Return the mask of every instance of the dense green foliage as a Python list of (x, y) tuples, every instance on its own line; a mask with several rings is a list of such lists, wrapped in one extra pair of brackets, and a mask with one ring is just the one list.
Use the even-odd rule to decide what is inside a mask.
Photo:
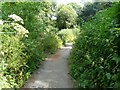
[[(29, 77), (34, 70), (37, 69), (41, 61), (44, 60), (47, 55), (52, 54), (60, 47), (67, 42), (74, 42), (74, 45), (71, 54), (69, 58), (70, 70), (71, 75), (76, 81), (77, 86), (82, 88), (89, 87), (87, 88), (111, 87), (120, 88), (120, 17), (119, 19), (120, 13), (120, 3), (114, 4), (116, 3), (100, 3), (98, 2), (90, 4), (86, 4), (84, 8), (79, 5), (74, 3), (70, 3), (66, 5), (62, 5), (57, 7), (56, 3), (48, 0), (43, 0), (39, 2), (4, 2), (0, 3), (1, 8), (0, 9), (0, 17), (2, 14), (2, 20), (0, 20), (0, 88), (18, 88), (23, 86), (25, 82)], [(27, 0), (20, 0), (23, 1)]]
[(107, 9), (105, 9), (99, 12), (94, 16), (92, 20), (88, 20), (90, 21), (84, 23), (81, 28), (80, 34), (75, 43), (73, 48), (69, 59), (70, 69), (70, 73), (77, 83), (77, 86), (84, 88), (104, 88), (109, 87), (120, 88), (120, 46), (120, 31), (119, 27), (120, 23), (118, 23), (119, 16), (120, 8), (120, 3), (118, 3)]
[(27, 66), (26, 63), (27, 65), (27, 57), (25, 52), (24, 54), (25, 46), (23, 42), (22, 41), (24, 37), (25, 39), (28, 33), (28, 30), (27, 30), (21, 25), (17, 23), (18, 21), (21, 22), (20, 20), (22, 20), (22, 19), (15, 15), (11, 15), (8, 17), (14, 19), (14, 21), (0, 21), (3, 22), (0, 26), (2, 28), (1, 37), (0, 36), (1, 40), (1, 44), (0, 53), (1, 58), (0, 59), (1, 59), (0, 64), (0, 83), (3, 83), (1, 84), (0, 84), (0, 88), (5, 88), (9, 87), (7, 88), (14, 87), (12, 86), (18, 87), (19, 84), (21, 86), (22, 82), (24, 82), (25, 78), (27, 78), (25, 70), (26, 70)]
[[(14, 32), (14, 29), (18, 31), (20, 34), (21, 35), (14, 33), (4, 34), (1, 34), (2, 42), (2, 48), (0, 51), (2, 56), (0, 64), (0, 66), (4, 68), (5, 69), (1, 69), (2, 75), (1, 73), (0, 83), (3, 79), (4, 84), (0, 84), (1, 88), (6, 87), (21, 87), (28, 78), (33, 71), (34, 70), (37, 68), (40, 63), (46, 56), (48, 54), (54, 53), (56, 50), (62, 46), (62, 41), (60, 38), (62, 37), (58, 37), (59, 31), (57, 26), (56, 19), (54, 19), (57, 8), (56, 7), (56, 3), (45, 0), (40, 1), (42, 2), (3, 2), (1, 12), (2, 10), (2, 19), (8, 23), (1, 24), (1, 31), (4, 32)], [(68, 21), (65, 27), (71, 27), (71, 25), (75, 25), (76, 21), (76, 13), (72, 7), (70, 6), (68, 7), (71, 7), (66, 10), (71, 9), (73, 10), (73, 13), (70, 18), (69, 16), (71, 13), (71, 11), (69, 10), (67, 14), (65, 15), (69, 15), (66, 17)], [(25, 27), (29, 32), (29, 34), (24, 37), (25, 32), (21, 32), (22, 29), (25, 30)], [(15, 22), (14, 27), (10, 25), (13, 25), (14, 24), (11, 22)], [(22, 36), (21, 33), (24, 33)], [(20, 16), (21, 18), (17, 17)], [(63, 24), (61, 23), (60, 23), (61, 25)], [(4, 29), (2, 28), (3, 26), (4, 28)], [(69, 32), (68, 29), (67, 32)], [(9, 15), (9, 20), (8, 18)]]
[(69, 3), (68, 5), (72, 6), (74, 10), (75, 10), (77, 15), (76, 22), (78, 26), (79, 26), (82, 21), (81, 22), (80, 16), (82, 13), (82, 8), (79, 4), (75, 3), (71, 2), (73, 3)]
[(76, 24), (77, 17), (77, 13), (76, 12), (71, 5), (64, 5), (60, 7), (59, 6), (57, 13), (57, 25), (60, 30), (63, 29), (70, 28), (74, 28), (72, 27), (76, 26), (77, 22)]
[[(1, 25), (1, 31), (4, 32), (8, 33), (10, 34), (1, 34), (2, 42), (2, 49), (0, 50), (2, 57), (0, 63), (0, 67), (2, 67), (0, 76), (0, 83), (2, 83), (2, 79), (4, 84), (0, 84), (0, 86), (5, 87), (21, 87), (28, 78), (33, 71), (34, 70), (37, 68), (40, 63), (46, 56), (46, 54), (53, 53), (60, 47), (62, 42), (57, 35), (58, 30), (55, 26), (55, 21), (51, 19), (54, 14), (54, 11), (55, 3), (53, 3), (49, 1), (42, 1), (40, 2), (8, 2), (2, 3), (2, 17), (4, 21), (4, 22), (8, 22), (5, 24), (5, 23)], [(25, 28), (30, 32), (28, 33), (30, 34), (24, 36), (25, 32), (22, 31), (26, 29)], [(10, 32), (14, 32), (14, 29), (20, 33), (9, 33)], [(8, 20), (8, 15), (10, 15), (9, 18)], [(20, 16), (21, 18), (17, 17)]]
[(24, 43), (26, 47), (27, 47), (25, 51), (28, 56), (28, 58), (29, 58), (27, 63), (29, 67), (30, 66), (31, 68), (29, 69), (33, 69), (28, 71), (30, 72), (34, 69), (35, 69), (37, 65), (37, 61), (38, 62), (42, 60), (43, 51), (43, 47), (41, 43), (42, 39), (41, 41), (41, 37), (40, 39), (37, 34), (41, 32), (43, 32), (43, 30), (39, 30), (42, 28), (39, 28), (41, 24), (40, 25), (36, 19), (39, 13), (38, 11), (39, 3), (21, 2), (5, 2), (7, 3), (3, 3), (2, 8), (2, 18), (5, 19), (6, 19), (8, 15), (13, 14), (17, 14), (17, 15), (22, 17), (24, 21), (25, 25), (24, 23), (24, 27), (30, 31), (29, 35), (27, 39), (28, 40), (24, 40)]
[(106, 2), (102, 1), (104, 2), (97, 2), (99, 1), (92, 3), (86, 3), (82, 10), (81, 11), (78, 15), (80, 24), (83, 24), (83, 21), (89, 21), (97, 12), (106, 8), (108, 8), (114, 3), (112, 2)]
[(73, 42), (75, 40), (78, 35), (80, 30), (78, 29), (80, 28), (73, 28), (71, 29), (62, 29), (62, 30), (58, 32), (59, 36), (61, 36), (61, 39), (65, 45), (65, 42), (69, 43), (67, 42)]
[(79, 14), (81, 9), (80, 5), (79, 5), (75, 3), (70, 3), (66, 5), (62, 5), (58, 7), (56, 15), (57, 21), (56, 19), (57, 26), (59, 30), (58, 35), (62, 41), (64, 46), (66, 44), (64, 43), (70, 42), (72, 43), (76, 38), (79, 32), (79, 28), (75, 28), (78, 27), (79, 23), (78, 14)]
[[(47, 37), (44, 38), (44, 40), (43, 44), (45, 48), (44, 49), (45, 52), (48, 53), (53, 53), (59, 48), (62, 46), (62, 41), (61, 40), (57, 35), (53, 34), (49, 34), (45, 36)], [(55, 46), (54, 47), (54, 48), (51, 47)]]

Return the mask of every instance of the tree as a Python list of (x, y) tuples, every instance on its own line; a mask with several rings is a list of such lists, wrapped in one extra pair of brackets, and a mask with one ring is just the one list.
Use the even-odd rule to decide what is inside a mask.
[(82, 12), (82, 8), (80, 4), (79, 6), (77, 3), (69, 3), (68, 5), (72, 6), (75, 11), (76, 11), (77, 15), (77, 25), (79, 25), (81, 21), (80, 22), (79, 16), (80, 16)]
[(95, 0), (94, 1), (93, 3), (86, 3), (84, 7), (83, 8), (81, 15), (78, 17), (81, 18), (85, 21), (89, 21), (87, 20), (91, 19), (91, 17), (93, 17), (96, 13), (97, 12), (106, 8), (109, 8), (111, 6), (112, 2), (95, 2)]
[(68, 5), (72, 6), (74, 10), (75, 10), (78, 15), (80, 14), (82, 7), (76, 3), (69, 3)]
[(76, 12), (73, 8), (72, 6), (68, 5), (64, 5), (60, 7), (59, 6), (57, 13), (57, 25), (59, 29), (64, 29), (74, 27), (76, 24), (77, 13)]

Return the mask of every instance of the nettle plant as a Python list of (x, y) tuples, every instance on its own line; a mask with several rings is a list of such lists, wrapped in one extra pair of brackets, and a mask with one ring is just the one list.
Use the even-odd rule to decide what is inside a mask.
[(0, 32), (1, 36), (0, 34), (1, 41), (0, 56), (1, 56), (0, 61), (0, 72), (3, 72), (0, 74), (0, 83), (2, 83), (1, 81), (5, 81), (4, 85), (1, 86), (5, 88), (7, 87), (5, 86), (14, 87), (20, 87), (17, 85), (19, 85), (23, 84), (20, 82), (24, 77), (25, 74), (22, 73), (24, 73), (24, 69), (28, 66), (26, 66), (27, 61), (27, 57), (25, 53), (23, 53), (23, 51), (25, 48), (25, 46), (23, 42), (22, 41), (23, 38), (28, 37), (28, 35), (29, 31), (25, 29), (25, 28), (21, 25), (25, 23), (23, 23), (23, 19), (18, 16), (14, 14), (8, 16), (9, 18), (5, 21), (6, 20), (2, 21), (1, 19), (0, 23), (1, 33)]

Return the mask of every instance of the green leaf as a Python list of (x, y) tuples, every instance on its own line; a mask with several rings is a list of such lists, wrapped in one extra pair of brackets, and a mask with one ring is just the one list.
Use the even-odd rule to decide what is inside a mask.
[(112, 79), (116, 81), (118, 77), (116, 74), (112, 76)]
[(111, 77), (111, 74), (110, 73), (106, 73), (107, 80), (108, 79), (112, 78)]

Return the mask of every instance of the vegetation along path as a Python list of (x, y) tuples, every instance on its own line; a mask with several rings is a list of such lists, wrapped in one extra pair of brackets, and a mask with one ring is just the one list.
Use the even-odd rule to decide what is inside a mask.
[(47, 58), (46, 59), (46, 60), (42, 62), (41, 67), (33, 73), (31, 77), (26, 83), (24, 87), (25, 88), (72, 88), (73, 86), (73, 84), (71, 80), (69, 75), (68, 74), (68, 68), (67, 59), (69, 55), (71, 47), (71, 44), (66, 44), (66, 47), (63, 47), (59, 50), (53, 55)]

